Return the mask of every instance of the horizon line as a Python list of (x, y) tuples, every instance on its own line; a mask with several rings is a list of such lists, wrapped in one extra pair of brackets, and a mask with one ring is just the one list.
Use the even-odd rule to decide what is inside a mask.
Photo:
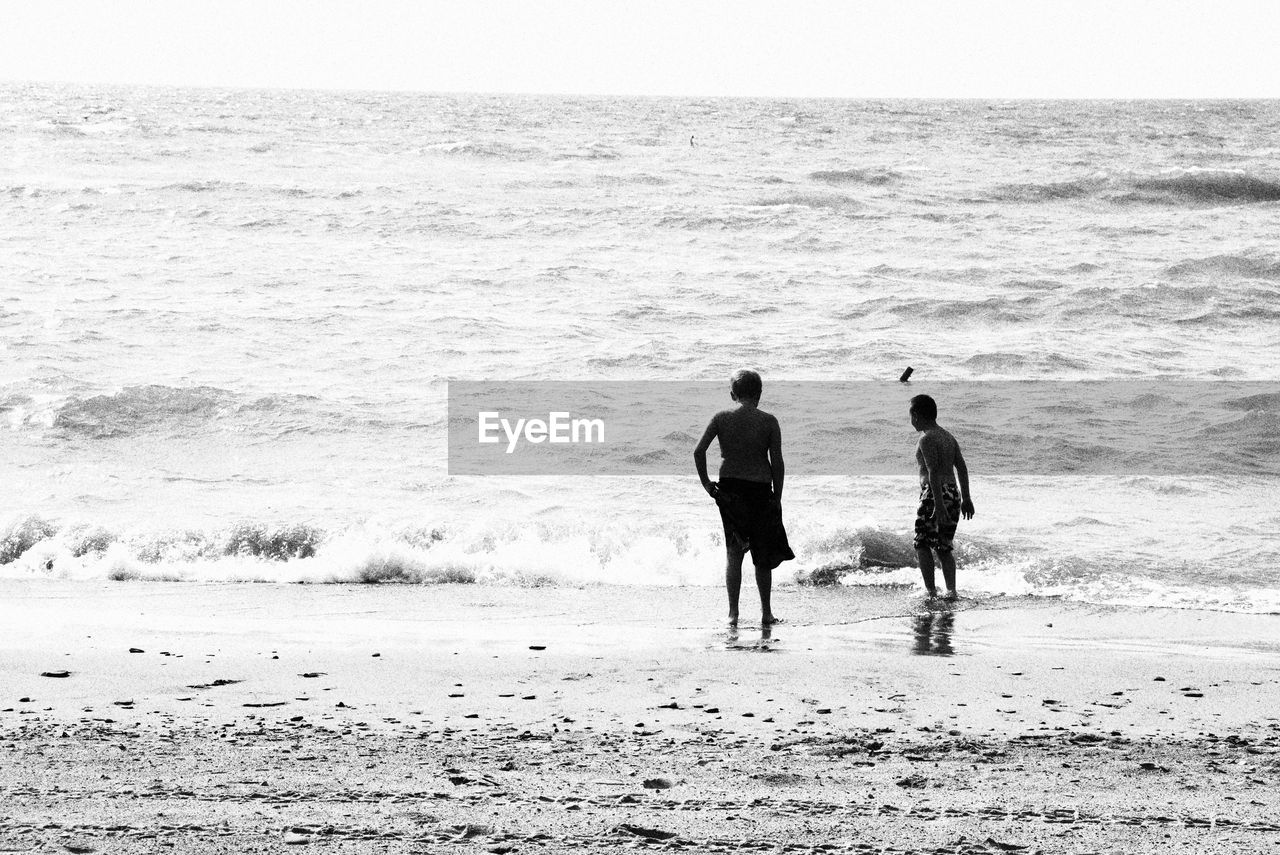
[(29, 85), (165, 89), (184, 89), (264, 92), (307, 92), (345, 94), (404, 94), (438, 96), (591, 98), (624, 98), (676, 100), (689, 99), (846, 101), (965, 101), (1042, 102), (1046, 101), (1077, 102), (1128, 102), (1137, 101), (1160, 102), (1280, 101), (1280, 96), (1224, 95), (897, 95), (740, 94), (603, 92), (599, 91), (460, 90), (383, 87), (352, 87), (203, 83), (171, 83), (116, 80), (98, 81), (58, 79), (0, 78), (0, 85)]

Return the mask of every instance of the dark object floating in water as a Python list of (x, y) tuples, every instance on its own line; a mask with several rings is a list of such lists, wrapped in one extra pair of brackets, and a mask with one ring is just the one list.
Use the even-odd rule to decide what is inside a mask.
[(299, 675), (304, 678), (315, 678), (326, 675), (326, 672), (306, 672)]
[(136, 654), (146, 653), (144, 650), (139, 648), (131, 647), (129, 649), (129, 653)]
[(244, 707), (258, 708), (275, 707), (286, 705), (287, 701), (279, 701), (277, 702), (252, 702), (243, 704)]
[(910, 366), (908, 366), (899, 378), (899, 382), (905, 383), (908, 382), (913, 372), (913, 368)]
[(545, 645), (530, 645), (529, 648), (530, 650), (539, 651), (547, 649)]
[(70, 672), (65, 670), (58, 670), (56, 671), (50, 671), (42, 672), (40, 676), (50, 678), (66, 678), (70, 676)]
[(643, 779), (642, 786), (646, 789), (667, 789), (673, 786), (672, 782), (664, 778)]

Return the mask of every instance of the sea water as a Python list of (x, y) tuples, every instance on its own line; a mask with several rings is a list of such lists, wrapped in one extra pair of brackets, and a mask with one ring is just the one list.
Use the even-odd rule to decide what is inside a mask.
[[(24, 578), (682, 584), (716, 584), (723, 558), (719, 519), (689, 466), (687, 477), (450, 478), (446, 466), (446, 397), (449, 380), (720, 380), (745, 365), (773, 380), (892, 380), (909, 364), (920, 381), (1023, 380), (1277, 381), (1280, 302), (1280, 102), (891, 101), (596, 98), (6, 85), (0, 85), (0, 427), (0, 575)], [(1280, 611), (1280, 492), (1273, 476), (1192, 466), (1195, 443), (1182, 444), (1189, 474), (1044, 475), (984, 469), (982, 442), (966, 444), (978, 516), (960, 526), (961, 583), (966, 590), (1247, 611)], [(912, 583), (911, 529), (917, 494), (910, 424), (902, 419), (900, 475), (792, 472), (784, 505), (797, 556), (778, 576), (883, 586)], [(1280, 394), (1250, 396), (1230, 424), (1261, 455), (1280, 453)], [(1055, 401), (1042, 390), (1023, 404), (1042, 423)], [(1178, 434), (1178, 415), (1151, 422), (1151, 432)]]

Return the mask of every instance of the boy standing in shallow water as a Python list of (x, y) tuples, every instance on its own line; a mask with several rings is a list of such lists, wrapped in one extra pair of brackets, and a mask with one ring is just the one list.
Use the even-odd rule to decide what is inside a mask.
[[(695, 466), (702, 486), (719, 506), (726, 544), (726, 586), (728, 595), (730, 624), (736, 627), (744, 554), (751, 552), (761, 604), (761, 626), (767, 627), (780, 621), (771, 610), (772, 570), (783, 561), (794, 559), (782, 521), (781, 502), (785, 471), (781, 448), (781, 433), (777, 417), (758, 409), (763, 384), (757, 372), (739, 369), (731, 378), (730, 395), (739, 407), (717, 413), (712, 419), (694, 451)], [(718, 482), (711, 481), (708, 475), (706, 453), (712, 441), (718, 439), (722, 458)]]
[(953, 435), (937, 424), (937, 404), (929, 395), (917, 395), (911, 399), (909, 413), (912, 425), (921, 435), (916, 450), (921, 488), (920, 502), (915, 523), (914, 545), (928, 597), (936, 597), (934, 553), (942, 567), (947, 600), (957, 598), (955, 561), (953, 553), (953, 540), (959, 518), (971, 519), (975, 513), (970, 494), (967, 468), (959, 445)]

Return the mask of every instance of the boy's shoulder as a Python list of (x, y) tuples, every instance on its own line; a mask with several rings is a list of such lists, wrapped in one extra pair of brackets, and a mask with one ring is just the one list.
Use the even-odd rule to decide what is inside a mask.
[(958, 448), (958, 442), (952, 433), (941, 427), (934, 427), (922, 432), (918, 442), (919, 447), (923, 448), (927, 447), (931, 448), (946, 447)]

